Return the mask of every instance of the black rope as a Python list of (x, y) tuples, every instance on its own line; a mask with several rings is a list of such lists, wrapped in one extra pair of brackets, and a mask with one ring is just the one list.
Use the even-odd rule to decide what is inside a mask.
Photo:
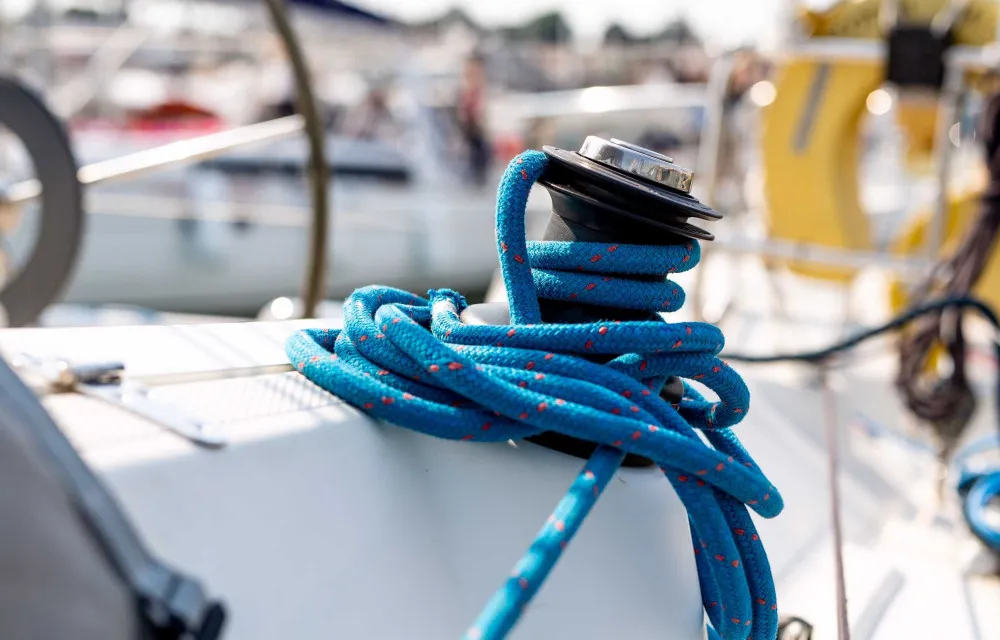
[[(875, 337), (903, 328), (915, 320), (930, 314), (939, 313), (947, 309), (975, 309), (995, 328), (1000, 332), (1000, 320), (994, 311), (984, 302), (968, 296), (943, 299), (914, 307), (881, 325), (871, 328), (825, 348), (809, 351), (767, 355), (755, 355), (735, 353), (725, 353), (721, 355), (725, 360), (749, 363), (765, 363), (798, 362), (818, 364), (849, 350)], [(1000, 350), (1000, 342), (995, 345)]]
[[(970, 309), (976, 311), (987, 320), (1000, 335), (1000, 320), (994, 310), (984, 302), (972, 297), (964, 296), (943, 299), (916, 306), (883, 324), (859, 333), (842, 341), (821, 349), (801, 352), (767, 355), (755, 355), (735, 353), (724, 353), (720, 356), (729, 361), (760, 364), (790, 362), (797, 362), (816, 365), (827, 363), (836, 356), (852, 349), (869, 340), (905, 327), (914, 321), (932, 314), (938, 315), (947, 310), (963, 310)], [(958, 434), (941, 434), (944, 441), (941, 453), (943, 457), (949, 454)], [(1000, 427), (1000, 371), (996, 377), (996, 388), (995, 395), (998, 427)], [(994, 354), (1000, 367), (1000, 340), (994, 340)], [(957, 430), (960, 432), (969, 416), (962, 416), (964, 420)]]
[[(899, 368), (896, 385), (910, 411), (932, 426), (945, 444), (956, 443), (975, 409), (975, 399), (965, 372), (965, 341), (961, 317), (950, 313), (937, 313), (927, 316), (901, 336), (899, 347)], [(914, 303), (935, 298), (951, 298), (969, 295), (985, 269), (993, 252), (1000, 227), (1000, 94), (994, 94), (987, 103), (979, 126), (984, 149), (989, 182), (976, 217), (958, 246), (947, 259), (940, 262), (917, 289), (913, 299)], [(929, 378), (927, 363), (938, 345), (945, 347), (952, 364), (951, 371), (940, 379)]]

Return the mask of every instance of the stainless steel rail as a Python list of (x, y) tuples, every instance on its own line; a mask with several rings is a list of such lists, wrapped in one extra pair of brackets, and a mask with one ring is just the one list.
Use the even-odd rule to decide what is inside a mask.
[(303, 123), (309, 146), (310, 173), (309, 177), (313, 215), (309, 245), (307, 267), (303, 287), (303, 317), (313, 317), (325, 290), (324, 283), (326, 272), (326, 252), (329, 221), (329, 173), (325, 148), (324, 127), (318, 111), (312, 88), (312, 81), (302, 48), (288, 18), (284, 0), (264, 0), (270, 14), (274, 28), (284, 44), (295, 81), (298, 107), (303, 117)]
[[(171, 143), (156, 148), (85, 166), (77, 170), (77, 180), (85, 185), (137, 177), (149, 172), (197, 162), (239, 147), (279, 139), (295, 133), (306, 132), (309, 145), (309, 176), (313, 214), (308, 252), (308, 266), (303, 289), (304, 315), (313, 315), (324, 291), (329, 203), (329, 174), (325, 145), (325, 130), (314, 99), (309, 71), (298, 39), (289, 21), (284, 0), (263, 0), (270, 16), (274, 30), (285, 47), (295, 80), (300, 114), (257, 124)], [(15, 184), (0, 192), (0, 226), (16, 217), (19, 206), (41, 196), (41, 183), (35, 179)], [(143, 40), (145, 36), (138, 36), (122, 31), (122, 38), (132, 44), (124, 53), (117, 52), (120, 43), (116, 40), (99, 52), (111, 66), (120, 65), (141, 42), (131, 42), (130, 37)], [(85, 94), (80, 100), (89, 100)]]
[[(178, 141), (119, 157), (86, 165), (78, 169), (77, 178), (83, 185), (90, 185), (133, 178), (163, 169), (191, 164), (220, 155), (234, 149), (285, 138), (303, 131), (304, 121), (300, 114)], [(0, 211), (12, 212), (14, 206), (25, 204), (41, 195), (41, 184), (33, 179), (13, 184), (0, 194)]]

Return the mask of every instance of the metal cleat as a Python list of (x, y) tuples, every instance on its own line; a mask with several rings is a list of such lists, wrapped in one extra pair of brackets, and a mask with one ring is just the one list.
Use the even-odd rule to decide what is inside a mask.
[(37, 387), (41, 386), (44, 393), (64, 393), (73, 392), (100, 399), (153, 422), (198, 445), (210, 448), (220, 448), (227, 444), (226, 440), (215, 433), (215, 428), (210, 424), (185, 414), (174, 406), (160, 402), (151, 397), (149, 387), (141, 383), (125, 378), (125, 365), (120, 362), (88, 363), (74, 364), (58, 358), (39, 358), (26, 354), (19, 354), (11, 358), (11, 365)]

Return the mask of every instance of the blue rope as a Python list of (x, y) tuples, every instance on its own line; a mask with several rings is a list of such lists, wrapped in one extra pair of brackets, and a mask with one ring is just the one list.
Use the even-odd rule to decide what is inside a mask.
[[(466, 640), (503, 639), (545, 579), (629, 451), (656, 461), (687, 509), (705, 609), (714, 632), (726, 640), (774, 640), (778, 622), (775, 590), (768, 561), (746, 506), (765, 517), (774, 517), (783, 509), (781, 497), (728, 428), (746, 416), (750, 395), (740, 376), (716, 357), (725, 342), (719, 329), (707, 324), (648, 321), (542, 324), (538, 298), (665, 312), (678, 310), (685, 299), (681, 288), (665, 276), (695, 267), (701, 254), (697, 243), (664, 247), (574, 242), (525, 242), (524, 212), (529, 191), (546, 166), (546, 155), (531, 150), (515, 158), (506, 170), (498, 192), (497, 229), (500, 263), (510, 302), (511, 325), (467, 326), (458, 319), (467, 302), (453, 290), (431, 290), (426, 299), (389, 287), (366, 287), (353, 292), (344, 305), (344, 330), (311, 329), (294, 334), (286, 347), (290, 360), (305, 376), (373, 417), (441, 438), (492, 442), (517, 440), (549, 430), (600, 444), (523, 557), (464, 636)], [(719, 400), (710, 402), (689, 384), (679, 405), (673, 407), (658, 396), (669, 375), (698, 381), (715, 392)], [(603, 366), (583, 358), (594, 353), (618, 356)], [(656, 283), (631, 277), (661, 275)]]
[(1000, 446), (1000, 436), (992, 434), (974, 441), (961, 450), (956, 456), (953, 463), (957, 468), (959, 473), (958, 490), (962, 498), (963, 514), (971, 531), (991, 550), (1000, 553), (1000, 529), (986, 515), (992, 501), (1000, 496), (1000, 468), (994, 464), (991, 468), (971, 470), (970, 460), (990, 451), (996, 451)]
[(963, 502), (963, 513), (970, 528), (977, 537), (988, 547), (994, 551), (1000, 552), (1000, 529), (987, 518), (986, 514), (991, 502), (1000, 496), (1000, 471), (995, 470), (979, 477), (972, 485)]

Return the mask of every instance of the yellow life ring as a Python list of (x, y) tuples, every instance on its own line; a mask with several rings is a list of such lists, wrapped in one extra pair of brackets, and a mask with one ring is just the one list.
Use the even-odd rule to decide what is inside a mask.
[[(762, 128), (762, 157), (764, 173), (764, 194), (767, 205), (769, 234), (774, 237), (790, 241), (844, 249), (863, 250), (871, 248), (869, 225), (859, 200), (857, 169), (860, 159), (859, 129), (866, 98), (883, 80), (880, 66), (864, 62), (842, 62), (834, 63), (789, 59), (777, 68), (774, 83), (777, 90), (774, 101), (764, 110)], [(822, 266), (802, 261), (786, 263), (789, 268), (804, 275), (835, 280), (850, 280), (854, 270)]]
[[(883, 83), (883, 63), (876, 60), (846, 60), (828, 61), (790, 57), (778, 63), (774, 79), (776, 98), (762, 113), (762, 157), (769, 228), (772, 237), (833, 248), (856, 250), (872, 250), (868, 220), (859, 200), (858, 171), (861, 126), (868, 96)], [(810, 37), (843, 37), (878, 40), (884, 36), (879, 21), (880, 0), (842, 0), (823, 12), (799, 11), (800, 19)], [(898, 121), (908, 140), (909, 159), (915, 163), (929, 157), (934, 145), (936, 125), (936, 103), (927, 100), (903, 104), (897, 111)], [(956, 39), (960, 44), (983, 45), (994, 41), (999, 6), (992, 0), (970, 0), (955, 24)], [(929, 21), (951, 0), (900, 0), (901, 17), (909, 21)], [(818, 278), (850, 281), (856, 270), (792, 261), (786, 265), (795, 272)], [(917, 231), (910, 229), (903, 236), (915, 236)], [(913, 250), (904, 242), (899, 250)]]
[[(884, 35), (879, 19), (879, 12), (884, 0), (849, 0), (839, 2), (823, 12), (800, 10), (801, 19), (809, 37), (846, 37), (864, 39), (881, 39)], [(928, 159), (933, 152), (936, 126), (937, 104), (932, 100), (908, 97), (896, 109), (897, 122), (906, 135), (908, 144), (907, 159), (913, 169), (929, 169)], [(954, 24), (956, 42), (964, 45), (983, 46), (995, 41), (998, 7), (996, 0), (978, 0), (969, 3), (962, 9)], [(900, 18), (909, 22), (927, 23), (956, 0), (901, 0), (899, 4)]]

